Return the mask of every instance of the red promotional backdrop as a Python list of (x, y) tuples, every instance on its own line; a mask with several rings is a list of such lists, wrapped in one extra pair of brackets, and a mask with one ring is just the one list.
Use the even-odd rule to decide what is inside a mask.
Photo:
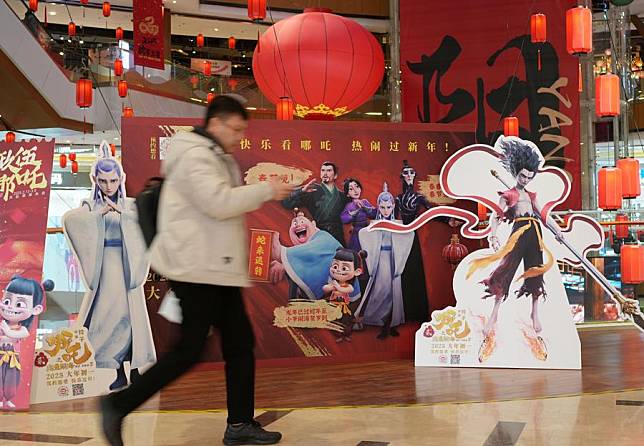
[[(563, 208), (579, 208), (581, 204), (580, 189), (578, 59), (566, 53), (565, 11), (577, 2), (553, 0), (519, 0), (513, 1), (495, 0), (433, 1), (430, 8), (425, 0), (408, 0), (400, 3), (400, 19), (401, 65), (403, 85), (403, 119), (409, 122), (468, 124), (476, 133), (476, 142), (492, 144), (502, 129), (502, 117), (518, 116), (520, 126), (519, 136), (538, 144), (548, 164), (564, 168), (572, 179), (572, 191)], [(536, 13), (547, 15), (547, 42), (532, 44), (530, 36), (530, 16)], [(537, 63), (540, 52), (541, 66)]]
[(164, 69), (163, 9), (162, 0), (134, 0), (133, 4), (134, 56), (134, 63), (137, 65), (160, 69)]
[[(42, 283), (43, 259), (50, 189), (51, 171), (53, 162), (54, 142), (33, 140), (10, 143), (0, 142), (0, 292), (3, 292), (14, 274)], [(15, 350), (19, 355), (21, 377), (17, 395), (12, 401), (18, 409), (28, 407), (38, 317), (36, 315), (29, 328), (30, 337), (18, 341), (19, 345)]]
[[(357, 178), (363, 185), (363, 197), (374, 205), (385, 181), (394, 197), (402, 192), (400, 174), (404, 159), (417, 170), (416, 187), (434, 204), (461, 204), (452, 202), (439, 191), (438, 175), (445, 160), (458, 149), (472, 143), (473, 135), (462, 126), (453, 125), (401, 124), (374, 124), (370, 123), (295, 121), (287, 122), (262, 120), (251, 121), (247, 135), (236, 152), (243, 176), (250, 182), (266, 180), (274, 175), (286, 182), (302, 182), (320, 178), (320, 166), (325, 161), (334, 162), (338, 167), (337, 186), (342, 189), (343, 180), (348, 177)], [(288, 359), (317, 356), (349, 360), (359, 358), (409, 357), (413, 350), (413, 334), (418, 325), (410, 323), (400, 327), (400, 337), (391, 337), (383, 341), (376, 339), (376, 326), (355, 334), (351, 342), (337, 343), (332, 331), (316, 328), (280, 328), (274, 325), (274, 309), (289, 305), (289, 288), (286, 282), (276, 284), (258, 281), (253, 288), (246, 291), (249, 312), (254, 323), (257, 340), (256, 354), (259, 359)], [(132, 196), (139, 192), (147, 178), (157, 175), (171, 135), (200, 122), (193, 119), (132, 118), (122, 121), (123, 148), (123, 167), (128, 176), (128, 195)], [(419, 231), (420, 242), (430, 309), (443, 308), (454, 303), (451, 282), (453, 269), (441, 256), (441, 250), (450, 240), (451, 228), (443, 222), (431, 222)], [(279, 231), (282, 245), (292, 245), (287, 233), (294, 213), (275, 201), (248, 215), (247, 223), (248, 229)], [(157, 292), (166, 285), (153, 276), (146, 290), (157, 350), (165, 350), (173, 335), (171, 324), (156, 314), (162, 292)], [(214, 343), (206, 360), (212, 361), (221, 358)], [(348, 240), (349, 225), (345, 225), (345, 239)], [(262, 274), (250, 273), (263, 280)]]

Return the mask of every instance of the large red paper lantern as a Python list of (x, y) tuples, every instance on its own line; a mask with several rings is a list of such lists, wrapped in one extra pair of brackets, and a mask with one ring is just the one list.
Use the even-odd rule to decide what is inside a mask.
[(123, 63), (121, 59), (115, 59), (114, 64), (114, 72), (115, 76), (122, 76), (123, 74)]
[(503, 121), (503, 130), (504, 128), (503, 134), (506, 136), (514, 136), (519, 137), (519, 122), (517, 117), (506, 117)]
[(603, 167), (598, 174), (598, 190), (599, 200), (598, 207), (604, 210), (615, 210), (620, 208), (622, 204), (622, 173), (620, 169), (613, 167)]
[(14, 132), (8, 131), (5, 136), (5, 140), (7, 143), (11, 143), (15, 142), (16, 136)]
[(37, 12), (38, 8), (38, 0), (29, 0), (29, 9), (33, 12)]
[(124, 32), (122, 28), (121, 27), (117, 27), (115, 31), (115, 36), (117, 40), (123, 40)]
[(295, 113), (298, 117), (339, 116), (349, 112), (358, 107), (371, 98), (381, 84), (384, 72), (384, 58), (381, 46), (372, 34), (355, 21), (333, 14), (313, 9), (307, 9), (302, 13), (277, 22), (261, 36), (258, 42), (262, 52), (255, 52), (253, 59), (253, 73), (260, 90), (272, 103), (277, 104), (279, 98), (287, 95), (294, 101)]
[(451, 238), (450, 243), (443, 248), (442, 252), (442, 256), (447, 262), (451, 264), (453, 270), (455, 270), (457, 266), (461, 261), (468, 254), (468, 250), (465, 245), (461, 244), (459, 238), (457, 234), (452, 234)]
[(620, 257), (621, 275), (621, 282), (628, 284), (639, 284), (644, 281), (644, 246), (637, 244), (626, 244), (621, 247)]
[(59, 164), (60, 168), (66, 168), (67, 164), (67, 156), (64, 154), (60, 154), (59, 157)]
[(204, 75), (207, 76), (211, 76), (212, 74), (212, 65), (210, 61), (205, 61), (204, 64)]
[(248, 16), (250, 20), (255, 21), (260, 21), (265, 19), (266, 15), (266, 0), (248, 0)]
[(86, 78), (82, 78), (77, 81), (76, 86), (76, 102), (78, 107), (82, 108), (86, 108), (91, 107), (92, 103), (93, 92), (93, 88), (92, 81)]
[(124, 107), (123, 110), (123, 117), (126, 118), (132, 118), (134, 115), (133, 109), (130, 107)]
[(125, 98), (127, 96), (128, 88), (127, 81), (123, 80), (119, 80), (118, 83), (118, 93), (121, 98)]
[(104, 2), (102, 6), (102, 12), (104, 17), (110, 17), (111, 13), (111, 4), (108, 2)]
[(228, 48), (230, 49), (234, 49), (236, 45), (236, 39), (232, 36), (228, 38)]
[(76, 35), (76, 25), (73, 21), (68, 24), (68, 33), (69, 37), (75, 37)]
[[(628, 238), (629, 234), (629, 226), (625, 224), (619, 224), (615, 226), (615, 234), (618, 239), (624, 239)], [(616, 221), (621, 223), (630, 221), (628, 215), (623, 213), (616, 214)]]
[(533, 14), (530, 21), (531, 37), (531, 43), (542, 43), (546, 42), (547, 31), (547, 20), (545, 14)]
[(293, 112), (294, 114), (293, 106), (293, 102), (290, 98), (286, 97), (281, 97), (276, 105), (276, 120), (293, 120)]
[(200, 34), (197, 35), (196, 40), (196, 46), (200, 48), (203, 47), (204, 47), (205, 41), (204, 35), (200, 33)]
[(79, 170), (79, 166), (77, 161), (73, 160), (71, 164), (71, 170), (73, 174), (77, 174)]
[(620, 85), (619, 76), (612, 74), (605, 74), (596, 77), (595, 83), (596, 103), (596, 114), (598, 117), (617, 116), (620, 114)]
[(567, 52), (572, 55), (584, 55), (592, 52), (592, 14), (589, 8), (580, 5), (577, 7), (567, 10), (566, 15), (566, 42)]
[(622, 170), (622, 193), (624, 198), (629, 199), (636, 198), (641, 194), (640, 173), (640, 165), (639, 160), (632, 158), (624, 158), (617, 161), (617, 167)]

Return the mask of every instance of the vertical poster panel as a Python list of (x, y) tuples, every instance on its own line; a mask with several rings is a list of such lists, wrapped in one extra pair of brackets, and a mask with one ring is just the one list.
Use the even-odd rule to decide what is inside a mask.
[[(570, 194), (563, 207), (575, 209), (581, 206), (580, 188), (578, 58), (568, 55), (565, 42), (565, 9), (575, 5), (567, 1), (547, 0), (539, 1), (467, 0), (463, 2), (435, 1), (429, 9), (425, 0), (408, 0), (400, 3), (401, 72), (404, 86), (402, 99), (404, 121), (411, 122), (470, 124), (476, 131), (476, 143), (493, 144), (502, 129), (502, 119), (506, 116), (518, 116), (520, 125), (520, 136), (537, 144), (548, 165), (563, 168), (573, 184)], [(540, 13), (547, 15), (547, 42), (532, 43), (530, 37), (530, 15)]]
[(42, 279), (43, 258), (54, 147), (54, 142), (32, 140), (10, 143), (0, 143), (0, 289), (3, 293), (0, 305), (0, 401), (0, 410), (24, 409), (29, 406), (31, 381), (38, 317), (46, 308), (46, 291), (52, 289), (53, 283)]
[(164, 24), (163, 17), (164, 12), (162, 0), (133, 0), (134, 60), (135, 65), (151, 67), (151, 68), (164, 69), (164, 35), (163, 28)]
[[(455, 303), (451, 288), (452, 268), (441, 256), (442, 249), (450, 240), (453, 230), (445, 220), (432, 222), (418, 231), (385, 240), (365, 229), (371, 220), (381, 218), (406, 220), (425, 209), (424, 205), (459, 204), (445, 196), (440, 189), (439, 174), (442, 165), (453, 152), (474, 141), (469, 127), (453, 125), (291, 121), (250, 121), (247, 135), (236, 149), (244, 184), (248, 184), (275, 179), (311, 190), (282, 203), (271, 202), (248, 215), (249, 241), (248, 273), (255, 281), (255, 286), (246, 291), (249, 312), (258, 335), (256, 352), (258, 359), (294, 359), (312, 357), (341, 360), (376, 358), (411, 357), (414, 332), (421, 321), (429, 320), (429, 312)], [(129, 195), (136, 195), (149, 177), (158, 175), (160, 164), (170, 149), (172, 135), (200, 124), (199, 120), (135, 118), (123, 121), (123, 165), (128, 174)], [(165, 334), (174, 326), (156, 315), (150, 314), (158, 352), (167, 349)], [(321, 189), (325, 187), (337, 202), (323, 213)], [(217, 342), (213, 340), (205, 357), (208, 362), (221, 359)], [(350, 271), (345, 278), (333, 271), (333, 264), (346, 266)], [(147, 302), (151, 313), (159, 306), (153, 292)], [(340, 255), (351, 259), (336, 258), (336, 250), (342, 246), (347, 249)], [(402, 203), (406, 206), (403, 213), (395, 210)], [(366, 252), (366, 257), (357, 255), (361, 250)], [(149, 283), (149, 294), (156, 281)]]

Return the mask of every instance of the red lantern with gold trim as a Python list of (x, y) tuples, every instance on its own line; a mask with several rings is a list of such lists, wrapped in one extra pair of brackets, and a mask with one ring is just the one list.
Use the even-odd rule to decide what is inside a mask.
[(451, 264), (453, 270), (455, 270), (462, 259), (468, 255), (468, 250), (466, 246), (460, 243), (459, 238), (457, 234), (452, 234), (451, 237), (450, 243), (443, 248), (442, 252), (442, 256), (447, 262)]
[(11, 143), (15, 142), (16, 138), (16, 134), (14, 132), (8, 131), (5, 136), (5, 140), (7, 143)]
[(213, 92), (209, 92), (207, 95), (207, 103), (210, 104), (215, 97), (215, 94)]
[(77, 81), (76, 86), (76, 102), (78, 107), (82, 108), (86, 108), (91, 107), (92, 103), (93, 93), (93, 85), (91, 80), (86, 78), (82, 78)]
[(111, 13), (111, 4), (108, 2), (104, 2), (102, 6), (102, 13), (105, 18), (110, 17)]
[(60, 154), (59, 157), (59, 164), (60, 168), (66, 168), (67, 164), (67, 156), (64, 154)]
[(114, 64), (114, 72), (115, 76), (119, 76), (119, 77), (123, 75), (123, 63), (121, 59), (115, 59)]
[(204, 64), (204, 75), (207, 76), (211, 76), (212, 74), (212, 65), (210, 61), (205, 61)]
[(621, 268), (621, 279), (622, 283), (631, 284), (639, 284), (644, 281), (644, 246), (637, 244), (624, 244), (621, 248), (620, 254), (621, 258), (620, 264)]
[(615, 167), (603, 167), (598, 174), (598, 190), (599, 200), (598, 207), (604, 210), (615, 210), (621, 208), (622, 202), (622, 171)]
[(76, 25), (73, 21), (68, 24), (68, 33), (69, 37), (75, 37), (76, 35)]
[(79, 166), (77, 160), (76, 162), (75, 160), (71, 162), (71, 170), (73, 174), (77, 174), (79, 170)]
[(619, 76), (612, 74), (605, 74), (596, 77), (595, 82), (596, 104), (596, 115), (599, 117), (612, 117), (620, 115), (620, 85)]
[(38, 0), (29, 0), (29, 9), (33, 12), (37, 12), (38, 8)]
[(236, 43), (236, 39), (232, 36), (228, 38), (228, 48), (231, 49), (235, 49)]
[(124, 107), (123, 110), (123, 117), (126, 118), (132, 118), (134, 115), (133, 109), (130, 107)]
[(196, 46), (200, 48), (205, 46), (205, 39), (203, 33), (202, 35), (201, 33), (197, 35), (196, 40)]
[(566, 47), (569, 54), (578, 56), (587, 54), (592, 51), (592, 14), (589, 8), (580, 5), (577, 7), (567, 10), (566, 15)]
[(506, 136), (519, 136), (519, 122), (517, 117), (506, 117), (503, 121), (503, 126), (504, 130), (503, 134)]
[(294, 107), (293, 102), (289, 97), (281, 97), (276, 105), (276, 120), (293, 120)]
[[(628, 238), (629, 234), (629, 225), (623, 224), (615, 225), (615, 234), (618, 239), (624, 239)], [(616, 216), (616, 221), (621, 223), (630, 221), (628, 215), (623, 213), (618, 213)]]
[(617, 161), (617, 167), (622, 170), (622, 189), (623, 197), (627, 199), (632, 199), (637, 197), (641, 194), (640, 173), (640, 165), (639, 160), (632, 158), (624, 158)]
[(266, 15), (266, 0), (248, 0), (248, 16), (251, 21), (260, 21), (265, 19)]
[(118, 93), (121, 98), (125, 98), (127, 96), (128, 88), (127, 81), (123, 80), (119, 80), (117, 90), (118, 88)]
[(124, 32), (122, 28), (121, 27), (117, 27), (115, 31), (115, 36), (117, 40), (123, 40), (124, 34)]

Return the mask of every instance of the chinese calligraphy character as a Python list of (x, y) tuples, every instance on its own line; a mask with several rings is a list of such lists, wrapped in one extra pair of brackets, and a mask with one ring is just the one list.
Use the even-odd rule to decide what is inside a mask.
[(159, 293), (160, 289), (159, 289), (154, 285), (153, 284), (150, 288), (148, 295), (146, 296), (146, 300), (149, 300), (154, 297), (155, 299), (159, 300), (161, 297)]
[(362, 146), (361, 142), (357, 140), (353, 140), (352, 143), (352, 151), (362, 151)]
[(300, 146), (302, 150), (306, 151), (310, 151), (312, 147), (311, 140), (301, 140), (300, 142)]
[(281, 146), (283, 151), (290, 151), (291, 147), (291, 140), (289, 139), (282, 141)]
[(157, 141), (156, 137), (151, 137), (150, 140), (150, 159), (152, 160), (156, 159), (157, 151)]
[(264, 151), (271, 149), (271, 144), (270, 139), (262, 139), (261, 144), (261, 150), (265, 150)]
[(266, 236), (264, 235), (258, 235), (256, 238), (255, 242), (260, 245), (265, 245), (266, 243)]
[(370, 144), (370, 151), (380, 151), (380, 141), (371, 141)]
[(247, 138), (242, 138), (240, 142), (240, 146), (241, 150), (250, 150), (251, 146), (251, 141)]
[(409, 141), (408, 144), (408, 151), (411, 152), (417, 152), (418, 150), (418, 142), (416, 141)]
[(44, 173), (40, 172), (42, 161), (36, 159), (36, 155), (37, 145), (30, 149), (20, 148), (14, 155), (12, 151), (4, 152), (0, 153), (0, 193), (5, 201), (9, 200), (11, 194), (15, 192), (17, 186), (25, 185), (32, 191), (36, 189), (45, 189), (48, 183)]
[(331, 143), (329, 140), (325, 140), (320, 142), (320, 148), (321, 150), (330, 151), (331, 149)]
[(432, 152), (433, 153), (436, 149), (436, 143), (434, 142), (427, 142), (426, 146), (428, 151)]
[(397, 141), (394, 141), (390, 142), (390, 151), (393, 152), (398, 152), (399, 150), (399, 142)]

